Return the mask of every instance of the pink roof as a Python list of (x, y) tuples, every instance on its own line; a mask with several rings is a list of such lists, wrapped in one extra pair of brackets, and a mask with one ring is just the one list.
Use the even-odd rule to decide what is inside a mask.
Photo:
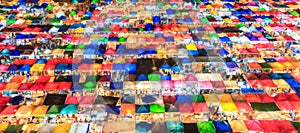
[(253, 112), (253, 111), (248, 102), (235, 102), (236, 107), (237, 107), (240, 112)]
[(264, 132), (264, 131), (261, 126), (259, 121), (253, 120), (244, 120), (244, 122), (248, 130), (251, 131)]
[(207, 106), (206, 102), (201, 102), (203, 103), (193, 103), (193, 109), (192, 107), (193, 111), (193, 112), (197, 113), (202, 112), (209, 112), (208, 106)]
[(79, 96), (77, 97), (79, 104), (93, 104), (95, 99), (95, 96)]

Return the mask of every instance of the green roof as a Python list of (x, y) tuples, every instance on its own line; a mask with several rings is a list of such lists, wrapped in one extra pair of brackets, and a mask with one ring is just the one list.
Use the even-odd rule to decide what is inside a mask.
[(280, 110), (274, 102), (266, 103), (256, 103), (252, 102), (250, 103), (252, 108), (253, 108), (254, 111), (280, 111)]
[(216, 130), (212, 121), (198, 121), (197, 123), (198, 131), (201, 133), (215, 133), (216, 131)]
[(165, 107), (159, 104), (151, 104), (150, 107), (150, 112), (153, 113), (164, 113), (165, 111)]

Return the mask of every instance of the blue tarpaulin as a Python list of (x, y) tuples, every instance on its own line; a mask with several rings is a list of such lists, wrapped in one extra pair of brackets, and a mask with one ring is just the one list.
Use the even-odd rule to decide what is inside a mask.
[(149, 113), (150, 111), (150, 105), (136, 105), (136, 113), (138, 114), (145, 113)]
[(218, 53), (223, 56), (225, 55), (228, 55), (230, 53), (228, 51), (223, 48), (221, 49), (220, 50), (219, 48)]
[(223, 121), (213, 121), (213, 123), (215, 127), (217, 132), (232, 132), (232, 130), (230, 126), (230, 125), (227, 120)]
[(191, 103), (192, 102), (190, 98), (190, 95), (176, 95), (177, 102), (180, 103)]

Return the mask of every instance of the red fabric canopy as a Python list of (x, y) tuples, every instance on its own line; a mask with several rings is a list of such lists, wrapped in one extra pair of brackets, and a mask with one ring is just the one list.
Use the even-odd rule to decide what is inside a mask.
[(201, 102), (203, 103), (193, 103), (192, 113), (193, 112), (197, 113), (204, 112), (209, 112), (208, 106), (207, 106), (206, 102)]
[(0, 90), (3, 90), (5, 87), (7, 83), (5, 83), (1, 82), (0, 85)]
[(291, 93), (290, 94), (286, 94), (286, 97), (288, 101), (300, 101), (300, 98), (296, 95), (298, 94)]
[(285, 120), (277, 120), (273, 123), (276, 123), (279, 129), (280, 129), (280, 133), (297, 133), (298, 132), (295, 128), (290, 122), (291, 121)]
[(6, 106), (9, 101), (11, 98), (10, 96), (0, 96), (0, 106)]
[(244, 120), (244, 122), (248, 130), (249, 131), (264, 132), (263, 128), (261, 126), (260, 122), (255, 120)]
[(163, 99), (164, 103), (175, 104), (177, 100), (176, 97), (177, 96), (163, 96)]
[(260, 98), (261, 98), (261, 102), (274, 102), (275, 100), (275, 99), (267, 94), (259, 94)]
[(58, 82), (49, 82), (47, 83), (46, 84), (44, 90), (56, 90), (58, 88), (59, 84)]
[(17, 111), (19, 107), (18, 105), (13, 105), (6, 107), (1, 113), (1, 115), (14, 115)]
[(51, 77), (52, 76), (41, 76), (34, 82), (40, 83), (38, 82), (45, 83), (46, 83), (50, 81)]
[(288, 101), (278, 101), (274, 102), (276, 103), (280, 110), (295, 110), (294, 106)]
[(44, 90), (45, 86), (45, 84), (43, 83), (36, 83), (29, 89), (32, 90)]
[(264, 131), (265, 132), (280, 132), (280, 130), (278, 126), (277, 125), (277, 119), (276, 121), (270, 120), (259, 120), (260, 123), (262, 128)]
[(277, 94), (274, 98), (275, 98), (275, 101), (286, 101), (287, 99), (286, 95), (282, 93)]
[(253, 73), (246, 73), (245, 75), (244, 73), (244, 77), (248, 80), (258, 80), (259, 78)]
[(237, 107), (240, 112), (253, 112), (253, 111), (248, 102), (235, 102), (236, 107)]
[(251, 69), (255, 69), (260, 70), (263, 68), (256, 62), (251, 62), (247, 63), (247, 64), (250, 70)]
[(68, 96), (66, 99), (65, 104), (78, 104), (79, 103), (77, 97), (75, 96)]
[(70, 90), (70, 89), (72, 86), (72, 82), (58, 82), (59, 84), (58, 83), (58, 88), (56, 89), (61, 90)]
[(30, 90), (34, 83), (24, 83), (22, 84), (21, 84), (18, 90)]
[(249, 102), (261, 102), (261, 97), (259, 95), (255, 94), (243, 94), (243, 97)]

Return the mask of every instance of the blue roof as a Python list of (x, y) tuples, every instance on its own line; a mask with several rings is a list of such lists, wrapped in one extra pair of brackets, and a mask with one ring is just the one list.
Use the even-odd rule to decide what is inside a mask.
[(230, 125), (227, 120), (223, 121), (213, 121), (213, 123), (215, 127), (217, 132), (232, 132), (232, 130), (230, 126)]

